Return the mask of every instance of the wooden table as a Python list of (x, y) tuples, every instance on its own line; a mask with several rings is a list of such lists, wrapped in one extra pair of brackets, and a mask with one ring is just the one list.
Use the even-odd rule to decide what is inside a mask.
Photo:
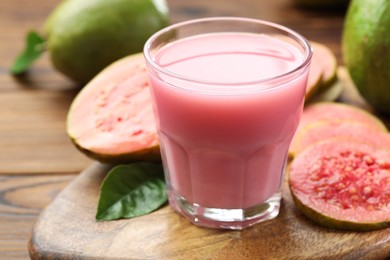
[[(23, 48), (25, 32), (33, 28), (41, 31), (44, 20), (58, 1), (44, 0), (15, 0), (11, 1), (0, 1), (0, 259), (28, 259), (27, 245), (33, 225), (42, 209), (51, 202), (54, 197), (75, 178), (78, 173), (93, 162), (78, 152), (68, 140), (65, 130), (65, 118), (69, 105), (78, 90), (75, 84), (56, 72), (51, 66), (47, 54), (42, 58), (24, 78), (18, 79), (12, 77), (8, 70), (14, 58)], [(341, 62), (340, 41), (345, 10), (337, 11), (317, 11), (300, 9), (294, 6), (290, 0), (217, 0), (213, 1), (207, 0), (186, 1), (180, 0), (168, 0), (172, 22), (181, 21), (194, 18), (213, 16), (241, 16), (264, 19), (280, 23), (298, 31), (309, 39), (325, 43), (336, 53), (339, 62)]]

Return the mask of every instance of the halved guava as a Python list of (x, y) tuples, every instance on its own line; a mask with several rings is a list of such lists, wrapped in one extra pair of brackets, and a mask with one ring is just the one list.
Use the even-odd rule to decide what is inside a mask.
[(390, 148), (390, 135), (382, 128), (377, 125), (372, 125), (364, 123), (365, 122), (345, 120), (346, 121), (319, 121), (309, 124), (300, 130), (300, 132), (295, 135), (289, 149), (292, 155), (297, 155), (309, 146), (322, 141), (332, 138), (349, 139), (356, 140), (375, 146), (382, 146)]
[(311, 41), (311, 45), (312, 47), (315, 55), (313, 55), (316, 60), (314, 61), (320, 63), (321, 65), (322, 71), (321, 84), (321, 88), (325, 88), (331, 85), (337, 78), (337, 61), (336, 57), (331, 49), (325, 45), (321, 43)]
[(321, 225), (332, 228), (351, 230), (371, 230), (390, 227), (390, 150), (381, 150), (370, 145), (357, 142), (334, 140), (324, 142), (311, 146), (294, 159), (290, 166), (288, 180), (291, 193), (296, 206), (309, 218)]
[(115, 62), (103, 70), (82, 89), (73, 101), (67, 116), (67, 133), (77, 148), (90, 157), (99, 161), (109, 163), (123, 163), (138, 160), (160, 160), (159, 140), (157, 135), (155, 121), (149, 88), (145, 62), (141, 53), (123, 58)]
[(348, 120), (349, 121), (356, 121), (370, 125), (375, 128), (381, 130), (385, 130), (387, 129), (383, 122), (369, 112), (354, 106), (346, 104), (334, 102), (319, 102), (305, 107), (301, 116), (300, 123), (298, 129), (299, 130), (303, 128), (309, 124), (320, 121), (326, 121), (339, 122)]
[[(319, 103), (314, 103), (305, 107), (302, 113), (299, 125), (293, 139), (289, 149), (289, 158), (296, 156), (297, 151), (296, 144), (306, 130), (313, 124), (326, 124), (326, 123), (335, 125), (339, 124), (343, 124), (343, 122), (357, 123), (364, 124), (379, 132), (387, 132), (387, 129), (383, 122), (375, 116), (364, 110), (351, 105), (334, 102), (317, 102)], [(322, 138), (322, 136), (318, 136), (318, 140)], [(333, 130), (337, 132), (337, 129)]]
[(317, 90), (310, 98), (305, 100), (305, 105), (307, 105), (320, 102), (330, 102), (334, 101), (338, 99), (342, 93), (345, 87), (344, 83), (340, 80), (336, 79), (337, 80), (328, 87)]
[(309, 100), (318, 90), (321, 83), (322, 73), (321, 64), (318, 62), (316, 62), (315, 54), (313, 54), (308, 78), (307, 83), (305, 97), (306, 100)]
[(335, 56), (329, 48), (323, 44), (316, 42), (310, 41), (313, 51), (313, 55), (311, 61), (310, 69), (306, 91), (306, 100), (309, 100), (318, 90), (329, 87), (334, 83), (337, 78), (337, 61)]

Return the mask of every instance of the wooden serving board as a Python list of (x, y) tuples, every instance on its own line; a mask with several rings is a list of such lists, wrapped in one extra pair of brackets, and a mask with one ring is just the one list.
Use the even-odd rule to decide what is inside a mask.
[[(371, 232), (359, 232), (339, 231), (321, 227), (313, 223), (301, 214), (294, 205), (286, 183), (282, 183), (283, 197), (280, 214), (276, 219), (261, 223), (241, 231), (231, 231), (217, 230), (195, 227), (175, 212), (167, 205), (151, 214), (132, 219), (96, 223), (95, 218), (100, 184), (110, 167), (95, 163), (85, 170), (66, 188), (58, 196), (42, 213), (34, 227), (29, 245), (29, 252), (32, 259), (97, 259), (121, 258), (126, 259), (333, 259), (390, 259), (390, 228)], [(340, 68), (339, 77), (346, 89), (339, 100), (360, 107), (368, 107), (354, 89), (344, 68)]]
[(293, 204), (286, 182), (283, 185), (283, 198), (280, 214), (276, 219), (261, 223), (242, 231), (229, 231), (209, 229), (196, 227), (174, 212), (169, 206), (165, 206), (151, 214), (131, 219), (106, 222), (95, 222), (95, 216), (100, 184), (109, 168), (103, 165), (95, 163), (81, 173), (68, 187), (63, 190), (41, 215), (33, 230), (29, 246), (29, 252), (32, 259), (56, 259), (60, 258), (71, 259), (121, 258), (130, 259), (311, 259), (315, 258), (328, 259), (384, 259), (390, 256), (390, 228), (371, 232), (352, 232), (327, 229), (314, 224), (300, 213)]

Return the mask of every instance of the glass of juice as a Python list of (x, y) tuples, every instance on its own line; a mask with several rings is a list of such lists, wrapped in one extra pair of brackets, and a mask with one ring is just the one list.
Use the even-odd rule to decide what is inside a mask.
[(215, 17), (188, 21), (172, 25), (154, 34), (145, 44), (144, 51), (151, 87), (152, 98), (159, 136), (170, 205), (179, 213), (196, 225), (205, 227), (229, 229), (242, 229), (257, 223), (274, 218), (278, 215), (281, 201), (281, 184), (285, 171), (289, 146), (298, 125), (304, 102), (305, 91), (312, 51), (308, 42), (299, 34), (283, 26), (260, 20), (232, 17)]

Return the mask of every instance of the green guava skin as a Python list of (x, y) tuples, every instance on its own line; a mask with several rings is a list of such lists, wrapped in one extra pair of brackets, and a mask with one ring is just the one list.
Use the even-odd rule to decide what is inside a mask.
[(151, 35), (169, 24), (168, 9), (164, 0), (69, 0), (61, 2), (49, 17), (45, 25), (45, 33), (52, 63), (56, 69), (75, 81), (81, 83), (86, 83), (105, 67), (120, 58), (134, 53), (141, 52), (146, 41)]
[(377, 230), (390, 227), (390, 222), (383, 222), (361, 223), (353, 222), (349, 221), (339, 220), (323, 214), (313, 209), (308, 206), (303, 204), (295, 195), (292, 190), (291, 193), (294, 202), (298, 209), (308, 218), (314, 222), (322, 226), (327, 228), (344, 230), (359, 231), (368, 231)]
[(146, 148), (143, 150), (132, 152), (120, 154), (103, 154), (89, 150), (83, 147), (78, 144), (77, 140), (71, 137), (70, 139), (77, 149), (91, 159), (107, 164), (111, 165), (124, 164), (132, 162), (143, 161), (157, 162), (161, 162), (161, 158), (160, 147), (159, 145), (148, 148)]
[(342, 50), (344, 62), (361, 96), (376, 110), (385, 114), (390, 115), (390, 17), (390, 1), (386, 0), (353, 0), (350, 4), (346, 15), (342, 40)]

